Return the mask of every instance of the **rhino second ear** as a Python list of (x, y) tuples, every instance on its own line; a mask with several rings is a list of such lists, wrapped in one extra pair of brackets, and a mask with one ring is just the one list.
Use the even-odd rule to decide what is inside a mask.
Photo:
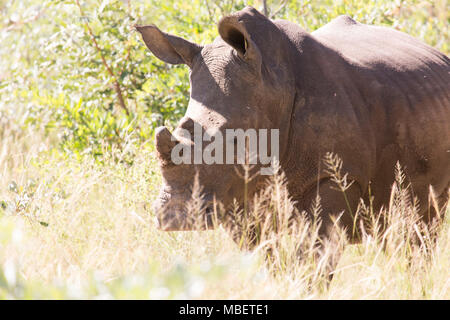
[(186, 64), (190, 67), (192, 67), (193, 60), (196, 54), (197, 54), (201, 51), (202, 47), (196, 44), (179, 37), (168, 34), (163, 32), (153, 25), (149, 25), (145, 26), (135, 26), (136, 30), (140, 32), (145, 43), (149, 50), (157, 57), (164, 62), (172, 64)]
[(240, 57), (256, 66), (260, 67), (262, 58), (261, 53), (257, 45), (252, 39), (250, 34), (246, 27), (244, 22), (238, 20), (236, 16), (231, 15), (223, 18), (219, 21), (218, 28), (219, 33), (222, 39), (235, 49)]

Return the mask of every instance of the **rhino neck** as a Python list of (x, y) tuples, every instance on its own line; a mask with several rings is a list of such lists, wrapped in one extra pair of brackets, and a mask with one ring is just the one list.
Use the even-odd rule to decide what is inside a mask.
[(329, 73), (333, 71), (329, 69), (330, 64), (341, 65), (344, 61), (337, 52), (329, 48), (313, 35), (306, 31), (296, 24), (285, 20), (276, 20), (274, 22), (280, 30), (284, 38), (282, 51), (284, 55), (283, 60), (286, 68), (290, 69), (295, 80), (296, 91), (298, 95), (308, 94), (318, 86), (322, 88), (320, 84), (327, 80)]
[(278, 68), (285, 69), (288, 73), (288, 84), (286, 92), (289, 96), (286, 100), (283, 108), (288, 109), (287, 115), (290, 118), (284, 119), (283, 124), (290, 124), (284, 127), (286, 131), (285, 138), (280, 140), (285, 144), (280, 147), (281, 155), (281, 163), (288, 161), (291, 156), (292, 150), (292, 140), (296, 138), (295, 129), (296, 118), (307, 102), (309, 95), (318, 91), (317, 89), (318, 85), (326, 76), (320, 64), (322, 53), (325, 49), (323, 45), (318, 41), (309, 33), (294, 23), (283, 20), (275, 20), (274, 23), (281, 32), (280, 51), (284, 55), (280, 61)]
[(336, 96), (340, 84), (335, 78), (334, 73), (345, 68), (346, 62), (338, 53), (324, 45), (318, 39), (295, 24), (290, 22), (280, 20), (274, 22), (285, 36), (285, 68), (291, 70), (294, 86), (292, 91), (291, 105), (287, 106), (290, 110), (286, 128), (285, 138), (280, 138), (280, 162), (288, 180), (288, 184), (295, 187), (289, 191), (293, 196), (300, 195), (313, 186), (317, 184), (317, 181), (325, 177), (321, 164), (326, 151), (333, 151), (332, 139), (329, 139), (335, 129), (335, 134), (340, 135), (338, 128), (341, 124), (335, 113), (342, 101), (340, 96)]

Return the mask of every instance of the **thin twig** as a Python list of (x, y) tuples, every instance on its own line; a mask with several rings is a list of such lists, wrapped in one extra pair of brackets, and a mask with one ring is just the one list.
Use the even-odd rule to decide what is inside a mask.
[[(118, 97), (120, 106), (126, 113), (128, 115), (130, 114), (128, 109), (126, 106), (123, 96), (121, 87), (113, 71), (107, 63), (103, 53), (98, 44), (95, 38), (95, 36), (86, 18), (85, 21), (85, 25), (91, 38), (94, 45), (101, 58), (102, 62), (105, 67), (107, 71), (113, 79), (114, 83), (113, 85)], [(79, 2), (79, 0), (75, 0), (76, 3), (80, 11), (81, 17), (85, 17), (84, 12)]]
[[(126, 50), (127, 52), (124, 60), (130, 62), (131, 49), (132, 49), (131, 43), (131, 39), (128, 39), (126, 43)], [(131, 0), (127, 0), (127, 15), (130, 20), (134, 20), (133, 19), (131, 12)], [(126, 66), (126, 64), (124, 64), (122, 69), (120, 73), (120, 78), (124, 74)], [(135, 85), (136, 85), (133, 79), (130, 79), (134, 86)], [(133, 68), (132, 64), (131, 63), (131, 68)]]
[(15, 22), (11, 21), (9, 26), (5, 28), (5, 31), (9, 31), (15, 29), (37, 20), (42, 16), (45, 10), (46, 9), (42, 9), (34, 16), (28, 19), (23, 21), (19, 21)]
[(263, 0), (263, 11), (265, 16), (268, 17), (269, 14), (267, 6), (267, 0)]
[(288, 1), (289, 0), (283, 0), (279, 8), (272, 14), (270, 16), (271, 19), (275, 18), (277, 14), (283, 10), (283, 8), (287, 5)]
[(209, 20), (210, 22), (214, 22), (214, 17), (211, 11), (210, 7), (208, 3), (209, 0), (205, 0), (205, 4), (208, 12)]

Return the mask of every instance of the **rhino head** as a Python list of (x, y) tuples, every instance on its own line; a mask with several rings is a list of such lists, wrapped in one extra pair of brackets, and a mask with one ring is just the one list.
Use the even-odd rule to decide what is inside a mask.
[[(282, 142), (287, 140), (290, 116), (295, 93), (292, 72), (280, 62), (290, 59), (286, 56), (287, 49), (284, 35), (274, 23), (252, 7), (248, 7), (243, 10), (221, 19), (218, 25), (219, 36), (211, 44), (199, 45), (176, 36), (165, 33), (153, 25), (136, 27), (149, 50), (162, 61), (172, 64), (186, 64), (190, 69), (190, 99), (186, 113), (172, 134), (166, 127), (157, 128), (155, 136), (156, 147), (163, 179), (163, 185), (158, 199), (154, 205), (161, 229), (166, 230), (190, 230), (194, 228), (193, 219), (186, 207), (192, 199), (196, 183), (201, 191), (202, 205), (198, 208), (203, 218), (201, 224), (196, 223), (195, 228), (207, 228), (211, 226), (211, 218), (214, 203), (220, 203), (226, 209), (235, 201), (242, 204), (244, 200), (244, 186), (247, 191), (247, 198), (252, 196), (257, 190), (266, 176), (259, 176), (246, 183), (234, 164), (218, 163), (196, 163), (195, 159), (189, 163), (174, 163), (173, 152), (177, 145), (192, 149), (190, 157), (195, 157), (194, 132), (197, 127), (206, 132), (221, 132), (226, 140), (226, 129), (279, 129), (279, 154), (283, 155), (287, 148)], [(260, 164), (255, 164), (252, 169), (257, 170)], [(207, 143), (203, 142), (201, 148), (207, 148)], [(235, 139), (224, 143), (236, 143)]]

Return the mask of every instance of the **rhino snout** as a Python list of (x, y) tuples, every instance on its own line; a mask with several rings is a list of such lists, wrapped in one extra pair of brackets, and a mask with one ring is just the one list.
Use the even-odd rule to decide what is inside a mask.
[(186, 222), (187, 221), (186, 216), (184, 213), (179, 214), (181, 213), (174, 212), (176, 213), (172, 213), (161, 215), (160, 214), (157, 218), (158, 222), (158, 228), (163, 231), (183, 231), (192, 230)]
[(186, 230), (187, 224), (186, 213), (184, 208), (182, 204), (177, 201), (172, 200), (167, 196), (160, 198), (154, 202), (153, 207), (156, 217), (157, 221), (157, 225), (160, 230), (167, 231), (177, 231)]
[(213, 228), (212, 217), (214, 210), (212, 206), (206, 206), (199, 212), (188, 212), (187, 207), (187, 201), (183, 199), (175, 199), (167, 195), (160, 197), (153, 205), (154, 211), (156, 215), (157, 225), (160, 230), (167, 231), (178, 231), (201, 230), (209, 229)]

